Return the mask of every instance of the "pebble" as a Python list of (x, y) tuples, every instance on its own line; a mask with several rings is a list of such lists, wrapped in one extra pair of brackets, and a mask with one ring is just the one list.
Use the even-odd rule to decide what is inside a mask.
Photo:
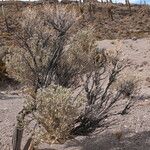
[(133, 37), (132, 40), (136, 41), (137, 39), (137, 37)]

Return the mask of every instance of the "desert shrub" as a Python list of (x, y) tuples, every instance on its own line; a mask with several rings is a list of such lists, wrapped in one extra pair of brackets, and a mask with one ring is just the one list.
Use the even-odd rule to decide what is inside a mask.
[(0, 61), (0, 75), (1, 79), (5, 76), (7, 72), (6, 71), (6, 67), (5, 63), (1, 58)]
[(83, 29), (79, 31), (72, 37), (71, 37), (70, 41), (69, 41), (65, 51), (59, 61), (57, 67), (55, 71), (56, 75), (55, 78), (57, 83), (61, 85), (63, 85), (67, 87), (70, 87), (77, 84), (77, 77), (79, 82), (80, 80), (80, 78), (86, 73), (92, 70), (93, 68), (96, 57), (96, 46), (95, 42), (96, 40), (94, 36), (94, 29), (90, 28), (86, 28), (88, 29)]
[(130, 75), (128, 73), (128, 76), (124, 76), (124, 78), (118, 79), (116, 87), (117, 85), (117, 90), (122, 90), (123, 93), (125, 97), (129, 97), (133, 95), (137, 95), (138, 94), (140, 89), (139, 80), (136, 76)]
[(95, 54), (96, 54), (95, 48), (96, 50), (96, 46), (95, 42), (96, 40), (94, 36), (94, 29), (90, 28), (88, 28), (86, 29), (80, 30), (73, 38), (70, 43), (68, 50), (68, 56), (69, 54), (68, 61), (72, 64), (76, 64), (76, 67), (80, 69), (81, 71), (86, 72), (85, 70), (90, 67), (93, 66)]
[(96, 14), (96, 5), (97, 5), (96, 1), (89, 1), (85, 2), (81, 4), (80, 4), (79, 8), (80, 6), (80, 13), (82, 14), (83, 18), (85, 21), (89, 21), (93, 19), (94, 17), (95, 12)]
[(129, 113), (129, 112), (133, 105), (137, 102), (136, 98), (139, 94), (140, 92), (140, 88), (141, 88), (139, 84), (140, 83), (138, 78), (135, 76), (130, 75), (129, 77), (129, 74), (126, 78), (124, 75), (124, 78), (119, 80), (118, 78), (117, 84), (118, 82), (117, 90), (122, 92), (122, 93), (125, 99), (126, 97), (127, 99), (125, 106), (121, 111), (120, 113), (119, 111), (119, 114), (124, 115), (128, 113)]
[[(137, 81), (128, 79), (123, 80), (119, 82), (120, 73), (124, 70), (125, 66), (123, 64), (127, 61), (120, 61), (118, 57), (114, 57), (106, 54), (102, 52), (102, 57), (100, 61), (100, 65), (95, 64), (95, 70), (90, 70), (86, 75), (85, 81), (83, 85), (83, 89), (78, 91), (75, 90), (77, 96), (69, 89), (56, 85), (51, 85), (47, 88), (39, 89), (35, 98), (29, 99), (27, 100), (26, 111), (33, 115), (32, 119), (36, 120), (37, 126), (34, 132), (34, 137), (36, 142), (58, 142), (62, 143), (66, 140), (75, 136), (80, 135), (87, 135), (93, 132), (100, 127), (105, 128), (110, 123), (106, 120), (113, 115), (119, 114), (123, 115), (132, 107), (135, 101), (132, 96), (136, 95), (137, 89)], [(122, 104), (123, 99), (126, 102), (121, 110), (116, 111), (118, 104)], [(29, 121), (27, 116), (27, 122)], [(114, 88), (114, 83), (116, 85)]]
[[(38, 12), (35, 10), (27, 10), (23, 13), (22, 28), (21, 32), (19, 31), (16, 36), (17, 46), (11, 57), (13, 61), (10, 68), (14, 65), (16, 71), (12, 73), (16, 76), (18, 72), (18, 78), (29, 84), (34, 86), (36, 90), (30, 96), (33, 98), (27, 98), (27, 102), (23, 109), (19, 114), (18, 119), (18, 124), (23, 132), (24, 126), (21, 125), (25, 123), (28, 128), (30, 123), (33, 119), (36, 122), (33, 131), (32, 139), (37, 143), (46, 142), (51, 143), (64, 142), (68, 139), (78, 135), (87, 135), (95, 131), (99, 127), (107, 127), (106, 123), (108, 118), (117, 113), (114, 111), (118, 104), (122, 100), (127, 99), (133, 95), (136, 88), (135, 83), (131, 81), (122, 82), (117, 88), (112, 88), (114, 84), (119, 78), (120, 74), (124, 69), (126, 67), (127, 61), (121, 60), (118, 52), (112, 51), (108, 51), (105, 49), (97, 48), (93, 30), (92, 28), (85, 29), (81, 30), (74, 35), (70, 37), (68, 33), (69, 30), (73, 25), (76, 18), (74, 12), (65, 7), (52, 7), (47, 6), (45, 9)], [(78, 77), (84, 77), (82, 86), (79, 82), (73, 82), (78, 80)], [(125, 109), (132, 105), (127, 104), (123, 106)], [(77, 94), (72, 93), (72, 88)]]
[(16, 47), (16, 48), (11, 49), (10, 51), (14, 51), (14, 53), (8, 56), (7, 56), (9, 61), (7, 62), (6, 62), (8, 74), (12, 77), (13, 77), (17, 80), (23, 83), (28, 83), (30, 85), (33, 83), (31, 82), (36, 82), (32, 72), (31, 71), (25, 62), (23, 56), (24, 54), (22, 49)]
[(7, 48), (5, 47), (1, 47), (0, 52), (0, 81), (5, 80), (7, 74), (6, 67), (6, 59), (5, 59), (8, 52), (7, 53)]
[[(14, 76), (21, 81), (25, 83), (33, 86), (37, 89), (43, 86), (46, 86), (51, 83), (52, 79), (55, 75), (54, 72), (58, 62), (64, 49), (64, 45), (66, 44), (67, 32), (71, 27), (76, 20), (76, 16), (74, 10), (69, 10), (64, 6), (52, 7), (46, 6), (41, 10), (31, 9), (29, 8), (23, 11), (21, 20), (19, 20), (21, 27), (21, 29), (15, 32), (15, 39), (16, 43), (15, 47), (10, 49), (12, 55), (8, 64), (8, 71)], [(10, 69), (14, 67), (14, 70)]]
[(97, 53), (95, 49), (96, 45), (95, 44), (94, 29), (90, 28), (80, 30), (74, 35), (70, 35), (69, 30), (75, 21), (76, 19), (76, 13), (74, 10), (70, 10), (67, 6), (61, 6), (53, 7), (48, 5), (41, 10), (40, 11), (28, 9), (23, 11), (21, 22), (21, 30), (18, 30), (15, 34), (16, 40), (15, 38), (16, 43), (15, 47), (11, 47), (10, 50), (12, 54), (8, 63), (8, 72), (20, 81), (26, 84), (30, 87), (31, 85), (37, 89), (43, 86), (46, 86), (52, 82), (59, 84), (66, 87), (71, 87), (76, 81), (77, 83), (76, 77), (85, 73), (91, 69), (95, 60), (97, 56)]
[[(134, 81), (125, 79), (124, 81), (117, 84), (121, 75), (121, 73), (126, 67), (126, 60), (120, 60), (118, 55), (116, 57), (114, 53), (107, 53), (106, 50), (100, 50), (99, 53), (99, 61), (94, 63), (93, 64), (93, 68), (88, 69), (88, 71), (84, 72), (85, 77), (83, 85), (77, 90), (72, 90), (77, 93), (75, 94), (71, 92), (71, 88), (66, 88), (59, 85), (54, 85), (52, 84), (46, 88), (41, 88), (37, 90), (36, 95), (31, 98), (27, 99), (27, 103), (19, 115), (18, 124), (26, 123), (26, 125), (28, 128), (31, 121), (36, 121), (35, 126), (32, 131), (33, 131), (32, 140), (37, 144), (42, 142), (53, 143), (62, 143), (69, 139), (79, 135), (87, 135), (93, 132), (98, 128), (105, 128), (110, 125), (108, 119), (111, 116), (120, 114), (122, 115), (126, 113), (133, 105), (136, 100), (132, 98), (136, 92), (137, 87)], [(123, 104), (122, 110), (118, 112), (116, 108), (121, 104), (124, 99), (127, 103)], [(118, 85), (114, 88), (115, 83)]]
[(26, 111), (30, 111), (32, 107), (36, 107), (36, 110), (34, 111), (29, 115), (30, 117), (26, 116), (25, 121), (24, 119), (24, 124), (29, 126), (30, 121), (28, 120), (34, 120), (35, 127), (33, 138), (36, 144), (44, 142), (49, 143), (62, 143), (66, 141), (68, 139), (73, 138), (73, 134), (71, 137), (70, 132), (70, 131), (74, 126), (74, 120), (78, 117), (81, 112), (83, 105), (84, 105), (85, 97), (81, 95), (77, 97), (73, 96), (73, 92), (69, 89), (56, 85), (50, 85), (49, 87), (40, 89), (37, 92), (36, 100), (34, 100), (31, 97), (27, 99), (25, 105)]
[[(121, 60), (119, 55), (116, 56), (113, 54), (101, 51), (103, 57), (101, 57), (100, 62), (100, 64), (95, 64), (94, 69), (92, 72), (86, 74), (86, 78), (84, 83), (84, 87), (86, 98), (86, 106), (83, 112), (76, 121), (77, 127), (76, 125), (74, 129), (72, 129), (71, 134), (76, 135), (87, 135), (95, 131), (95, 129), (100, 128), (105, 128), (111, 124), (108, 120), (114, 115), (118, 115), (119, 114), (123, 115), (129, 112), (130, 109), (136, 101), (135, 95), (139, 92), (137, 82), (136, 80), (130, 80), (126, 78), (123, 79), (122, 82), (119, 82), (118, 86), (114, 88), (114, 84), (118, 82), (120, 78), (123, 78), (122, 73), (124, 69), (129, 65), (126, 64), (128, 64), (127, 60)], [(118, 108), (119, 105), (119, 110)]]

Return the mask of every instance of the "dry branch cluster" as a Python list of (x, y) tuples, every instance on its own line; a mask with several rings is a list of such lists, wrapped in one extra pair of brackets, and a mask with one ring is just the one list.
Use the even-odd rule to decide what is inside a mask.
[(12, 66), (14, 69), (12, 74), (22, 81), (27, 80), (28, 84), (37, 88), (41, 87), (50, 83), (59, 61), (62, 53), (67, 36), (67, 32), (74, 22), (75, 20), (75, 16), (74, 12), (66, 11), (66, 7), (61, 7), (56, 9), (55, 7), (51, 8), (47, 7), (43, 10), (39, 11), (28, 9), (23, 12), (23, 16), (21, 20), (21, 31), (15, 34), (16, 38), (16, 47), (11, 49), (13, 54), (10, 59), (15, 63), (10, 64), (8, 71), (11, 71)]

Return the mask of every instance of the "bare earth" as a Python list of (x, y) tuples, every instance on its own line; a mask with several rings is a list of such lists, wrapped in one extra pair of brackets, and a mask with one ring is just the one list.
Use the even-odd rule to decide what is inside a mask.
[[(41, 150), (52, 150), (52, 148), (59, 150), (150, 150), (150, 38), (141, 39), (117, 40), (106, 40), (98, 42), (99, 48), (113, 49), (117, 49), (122, 51), (122, 58), (128, 58), (131, 62), (131, 66), (129, 70), (128, 69), (129, 74), (136, 75), (140, 79), (141, 83), (141, 87), (140, 96), (131, 112), (129, 114), (122, 117), (118, 116), (118, 120), (116, 124), (112, 125), (109, 129), (95, 136), (85, 137), (77, 137), (77, 141), (68, 141), (63, 145), (54, 145), (50, 148), (50, 146), (46, 144), (41, 145), (40, 148)], [(24, 97), (14, 91), (8, 92), (10, 91), (0, 92), (0, 150), (11, 150), (11, 141), (13, 130), (15, 123), (17, 113), (20, 111), (23, 105)]]
[(23, 98), (20, 96), (16, 94), (18, 93), (13, 92), (9, 92), (9, 94), (6, 92), (1, 92), (0, 95), (0, 150), (9, 150), (11, 145), (11, 141), (13, 130), (13, 126), (14, 128), (17, 113), (20, 111), (23, 105)]

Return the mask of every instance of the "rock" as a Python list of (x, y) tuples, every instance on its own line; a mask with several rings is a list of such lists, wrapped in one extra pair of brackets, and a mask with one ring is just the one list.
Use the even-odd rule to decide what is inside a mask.
[(142, 67), (147, 65), (149, 63), (147, 61), (143, 61), (143, 63), (141, 65)]
[(147, 77), (146, 80), (148, 82), (150, 82), (150, 77)]
[(132, 40), (135, 41), (137, 40), (137, 37), (133, 37)]
[(139, 69), (139, 72), (142, 72), (143, 70), (143, 68)]

